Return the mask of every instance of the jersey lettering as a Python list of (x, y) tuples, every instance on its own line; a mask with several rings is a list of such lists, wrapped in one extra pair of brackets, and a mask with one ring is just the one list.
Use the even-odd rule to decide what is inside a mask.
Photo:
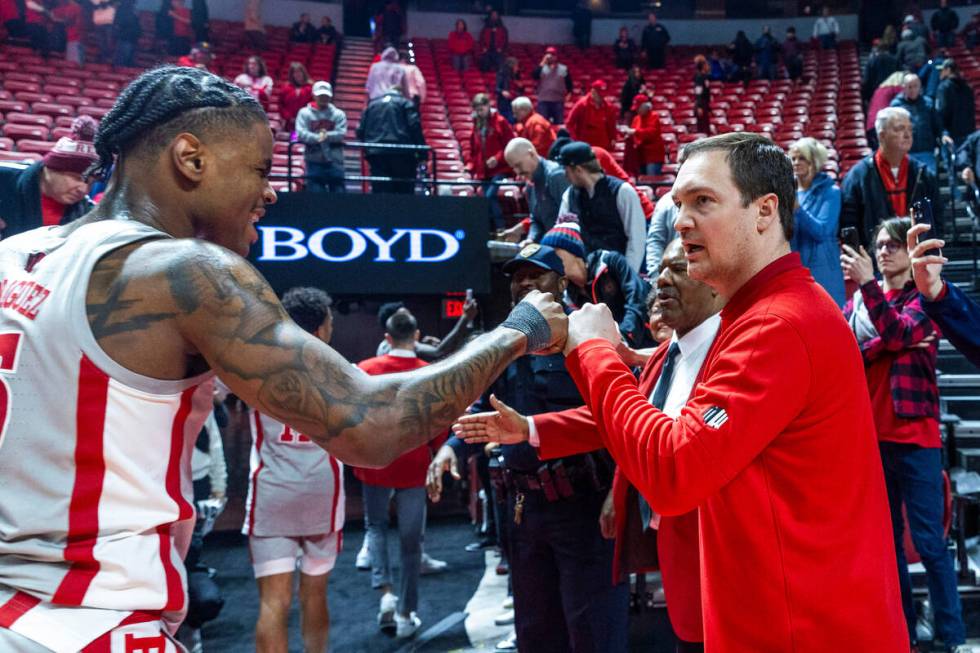
[(12, 309), (32, 320), (36, 318), (40, 307), (50, 294), (50, 291), (43, 286), (33, 281), (27, 280), (12, 280), (5, 279), (0, 282), (0, 308), (7, 308)]
[(312, 439), (303, 434), (294, 432), (289, 426), (284, 426), (284, 428), (280, 435), (279, 441), (282, 443), (293, 444), (312, 444)]

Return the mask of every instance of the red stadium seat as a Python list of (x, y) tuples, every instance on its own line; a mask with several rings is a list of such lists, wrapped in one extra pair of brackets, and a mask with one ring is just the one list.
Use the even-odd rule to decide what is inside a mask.
[(0, 150), (0, 161), (17, 162), (26, 162), (30, 163), (42, 160), (43, 156), (37, 153), (17, 152), (8, 151), (4, 150)]
[(9, 123), (14, 123), (34, 125), (38, 125), (49, 128), (53, 125), (53, 118), (49, 115), (13, 112), (6, 113), (6, 121)]
[(49, 128), (40, 125), (36, 125), (12, 123), (7, 123), (0, 129), (0, 133), (16, 142), (26, 139), (39, 140), (47, 140), (49, 133)]
[(32, 152), (40, 154), (44, 154), (51, 150), (55, 146), (56, 142), (52, 141), (43, 141), (27, 139), (18, 141), (17, 146), (19, 152)]

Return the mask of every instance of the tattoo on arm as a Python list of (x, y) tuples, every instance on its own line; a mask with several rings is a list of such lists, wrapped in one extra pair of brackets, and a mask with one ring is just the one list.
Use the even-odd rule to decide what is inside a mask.
[(421, 444), (448, 427), (515, 357), (524, 352), (520, 334), (505, 329), (484, 336), (447, 360), (412, 372), (371, 377), (347, 363), (340, 355), (290, 321), (271, 288), (249, 264), (213, 249), (205, 249), (168, 268), (167, 281), (177, 307), (190, 326), (184, 332), (235, 392), (261, 410), (300, 429), (325, 446), (357, 452), (362, 464), (375, 464)]

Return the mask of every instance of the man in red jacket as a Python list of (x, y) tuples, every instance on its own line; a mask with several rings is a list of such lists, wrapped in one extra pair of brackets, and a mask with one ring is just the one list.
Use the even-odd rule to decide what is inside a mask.
[(676, 227), (681, 236), (691, 277), (711, 285), (725, 301), (718, 338), (704, 365), (703, 379), (675, 421), (652, 405), (614, 349), (620, 334), (606, 306), (587, 305), (571, 316), (565, 363), (581, 389), (599, 429), (600, 439), (617, 461), (619, 468), (660, 515), (678, 515), (699, 508), (702, 598), (706, 648), (716, 653), (824, 652), (847, 642), (847, 650), (908, 651), (910, 645), (901, 606), (886, 494), (860, 354), (842, 314), (790, 250), (794, 188), (791, 163), (777, 146), (755, 133), (731, 133), (690, 144), (672, 193), (680, 208)]
[[(661, 569), (669, 619), (679, 640), (677, 653), (695, 653), (704, 650), (700, 598), (698, 528), (697, 509), (679, 516), (663, 517), (652, 512), (623, 474), (617, 470), (612, 489), (615, 520), (615, 550), (612, 573), (614, 582), (618, 582), (630, 573)], [(639, 383), (639, 391), (667, 414), (676, 417), (701, 377), (700, 371), (717, 333), (722, 302), (709, 286), (691, 279), (687, 274), (687, 263), (680, 239), (667, 245), (657, 281), (656, 304), (651, 301), (650, 312), (662, 311), (662, 322), (674, 329), (675, 335), (663, 343), (646, 362)], [(537, 434), (533, 440), (543, 461), (592, 450), (599, 437), (595, 421), (587, 407), (525, 417), (498, 401), (500, 411), (461, 417), (459, 429), (464, 432), (485, 430), (488, 435), (528, 439), (532, 430)], [(652, 539), (655, 550), (650, 552)]]
[[(354, 474), (363, 484), (367, 529), (368, 548), (370, 552), (372, 587), (381, 591), (378, 623), (382, 629), (393, 628), (397, 638), (409, 637), (417, 631), (422, 622), (415, 612), (418, 605), (418, 586), (422, 552), (421, 547), (426, 514), (425, 478), (433, 447), (438, 450), (442, 437), (406, 453), (383, 469), (354, 468)], [(398, 311), (387, 320), (385, 337), (391, 348), (390, 353), (362, 361), (357, 366), (371, 375), (403, 372), (427, 365), (416, 356), (415, 345), (419, 334), (416, 319), (406, 311)], [(400, 597), (394, 594), (388, 557), (387, 534), (389, 522), (389, 504), (393, 494), (395, 498), (401, 554)]]
[(581, 98), (576, 102), (571, 111), (566, 122), (566, 126), (573, 139), (586, 142), (593, 146), (612, 149), (617, 129), (617, 109), (605, 101), (602, 94), (607, 88), (606, 82), (600, 79), (593, 81), (588, 95)]

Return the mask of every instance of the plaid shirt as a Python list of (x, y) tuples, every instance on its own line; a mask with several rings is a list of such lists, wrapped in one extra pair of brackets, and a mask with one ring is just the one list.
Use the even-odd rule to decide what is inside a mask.
[[(860, 290), (870, 317), (879, 335), (861, 344), (860, 348), (866, 364), (886, 355), (894, 358), (890, 371), (891, 394), (896, 415), (902, 418), (939, 417), (939, 396), (936, 372), (939, 330), (923, 310), (918, 292), (913, 281), (909, 281), (890, 303), (878, 282), (873, 280), (861, 286)], [(937, 338), (926, 349), (914, 346), (934, 334)], [(854, 308), (851, 300), (845, 308), (845, 315), (849, 317)]]

